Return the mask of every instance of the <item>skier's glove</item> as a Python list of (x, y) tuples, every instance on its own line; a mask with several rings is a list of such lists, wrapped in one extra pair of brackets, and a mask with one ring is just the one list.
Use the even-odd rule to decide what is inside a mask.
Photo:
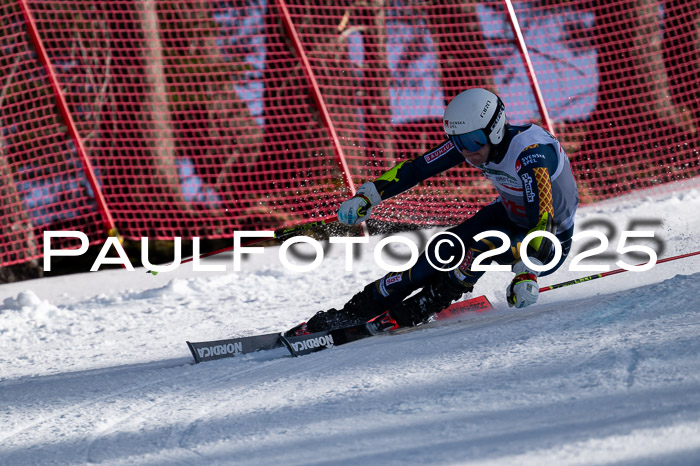
[(338, 220), (342, 223), (348, 225), (356, 225), (368, 219), (371, 213), (372, 208), (380, 203), (382, 199), (373, 182), (367, 182), (359, 187), (355, 196), (343, 202), (337, 212)]
[[(506, 296), (509, 307), (523, 308), (536, 303), (539, 293), (539, 287), (537, 281), (538, 272), (531, 270), (521, 261), (513, 266), (513, 271), (516, 275), (506, 290)], [(538, 265), (543, 265), (540, 261), (534, 258), (529, 258), (532, 263)]]

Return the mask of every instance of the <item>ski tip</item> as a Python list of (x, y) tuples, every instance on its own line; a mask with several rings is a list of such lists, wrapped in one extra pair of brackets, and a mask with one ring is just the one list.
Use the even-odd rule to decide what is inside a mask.
[(200, 362), (198, 355), (196, 350), (190, 341), (186, 341), (186, 343), (194, 359), (194, 363), (197, 364)]

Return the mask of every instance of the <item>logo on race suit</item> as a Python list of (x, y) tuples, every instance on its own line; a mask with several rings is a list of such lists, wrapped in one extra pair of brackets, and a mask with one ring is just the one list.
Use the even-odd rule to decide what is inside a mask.
[(402, 274), (400, 273), (387, 278), (386, 278), (385, 282), (387, 286), (400, 282), (402, 279)]
[(522, 169), (522, 165), (519, 159), (516, 162), (515, 167), (515, 171), (518, 172)]
[(451, 150), (454, 146), (451, 140), (446, 142), (446, 143), (439, 147), (434, 151), (425, 155), (424, 160), (429, 164), (436, 160)]
[(535, 197), (532, 186), (533, 180), (528, 173), (524, 173), (521, 177), (523, 181), (524, 188), (526, 196), (528, 202), (533, 202)]
[(293, 342), (291, 344), (296, 352), (324, 347), (331, 348), (335, 345), (333, 339), (331, 335), (324, 335), (326, 336), (321, 336), (307, 339), (303, 341)]
[(504, 171), (481, 167), (478, 167), (485, 176), (495, 184), (518, 192), (522, 191), (522, 184), (520, 180), (505, 172)]
[(488, 168), (480, 167), (480, 169), (484, 175), (491, 179), (500, 181), (498, 182), (507, 181), (513, 184), (519, 184), (519, 182), (516, 178), (509, 174), (501, 170), (497, 170)]
[(243, 352), (242, 342), (234, 342), (236, 343), (231, 343), (211, 346), (197, 349), (200, 359), (203, 359), (215, 356), (237, 355)]
[(402, 273), (400, 272), (395, 274), (386, 276), (381, 279), (379, 283), (379, 288), (380, 294), (385, 297), (389, 296), (390, 293), (387, 288), (389, 286), (396, 283), (401, 282), (402, 278)]
[(526, 218), (527, 214), (524, 204), (522, 206), (518, 203), (501, 196), (501, 202), (508, 211), (512, 214), (516, 216)]
[(521, 153), (531, 149), (537, 148), (539, 145), (538, 143), (534, 143), (524, 148), (521, 152)]
[(455, 276), (461, 281), (465, 281), (468, 277), (464, 274), (469, 270), (473, 260), (473, 250), (470, 248), (467, 252), (464, 260), (454, 272)]
[(518, 160), (521, 161), (523, 166), (527, 166), (535, 163), (539, 160), (545, 159), (546, 158), (544, 154), (536, 153), (532, 154), (529, 154)]
[(457, 268), (461, 271), (467, 271), (471, 265), (473, 258), (473, 250), (470, 248), (467, 252), (467, 253), (464, 260), (461, 265)]

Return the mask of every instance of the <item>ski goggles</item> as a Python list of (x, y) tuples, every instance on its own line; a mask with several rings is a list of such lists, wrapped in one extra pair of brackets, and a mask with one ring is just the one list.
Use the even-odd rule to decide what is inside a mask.
[(450, 138), (453, 143), (460, 152), (465, 149), (471, 152), (476, 152), (488, 143), (484, 130), (479, 130), (473, 131), (465, 134), (457, 135), (449, 135)]

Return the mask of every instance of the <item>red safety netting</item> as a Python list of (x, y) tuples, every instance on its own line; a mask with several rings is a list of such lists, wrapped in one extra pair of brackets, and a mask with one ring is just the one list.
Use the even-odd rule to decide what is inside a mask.
[[(226, 238), (239, 229), (270, 229), (332, 214), (336, 205), (352, 191), (348, 179), (357, 185), (376, 176), (402, 159), (415, 157), (443, 138), (440, 120), (445, 103), (463, 89), (475, 86), (490, 88), (502, 96), (513, 124), (542, 120), (503, 0), (472, 2), (449, 1), (323, 2), (312, 0), (181, 1), (11, 0), (0, 5), (1, 36), (0, 141), (0, 264), (9, 265), (41, 256), (43, 230), (81, 230), (94, 242), (103, 241), (111, 220), (125, 238)], [(512, 2), (555, 130), (565, 145), (577, 176), (583, 201), (591, 202), (697, 175), (700, 118), (698, 40), (699, 0), (558, 1)], [(454, 223), (494, 196), (489, 184), (465, 166), (433, 179), (376, 209), (377, 219), (426, 225)], [(78, 141), (73, 137), (61, 107), (70, 115)], [(90, 177), (97, 181), (104, 198), (95, 195)], [(43, 65), (37, 43), (44, 48), (48, 62)]]
[[(0, 75), (2, 79), (0, 96), (0, 264), (7, 265), (24, 262), (43, 255), (42, 231), (46, 229), (57, 230), (80, 230), (95, 239), (102, 233), (98, 226), (102, 223), (80, 161), (75, 152), (73, 143), (67, 133), (65, 122), (60, 118), (52, 92), (51, 85), (31, 43), (20, 7), (16, 2), (4, 2), (0, 9), (2, 20), (0, 43)], [(55, 240), (56, 247), (70, 247), (70, 241)]]

